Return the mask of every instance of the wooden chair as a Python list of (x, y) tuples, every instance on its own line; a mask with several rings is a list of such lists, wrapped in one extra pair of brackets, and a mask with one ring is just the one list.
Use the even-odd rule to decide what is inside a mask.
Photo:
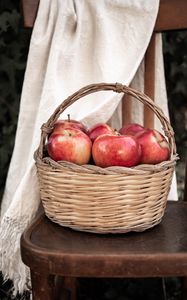
[[(71, 290), (73, 294), (70, 299), (76, 299), (76, 279), (81, 277), (85, 278), (139, 278), (162, 277), (180, 277), (187, 276), (187, 240), (186, 236), (187, 228), (187, 203), (183, 202), (177, 203), (171, 200), (167, 205), (166, 213), (161, 224), (152, 229), (141, 233), (137, 233), (118, 235), (100, 235), (78, 232), (65, 228), (63, 228), (48, 220), (43, 213), (39, 216), (23, 234), (21, 242), (23, 262), (30, 267), (31, 271), (33, 298), (35, 300), (50, 300), (59, 299), (57, 289), (55, 285), (55, 274), (64, 278), (64, 287)], [(183, 299), (187, 299), (186, 293)]]
[[(132, 233), (117, 235), (100, 235), (75, 231), (67, 228), (64, 228), (52, 222), (46, 217), (41, 210), (39, 214), (23, 234), (21, 240), (21, 252), (23, 262), (30, 268), (32, 284), (33, 300), (43, 300), (66, 299), (68, 295), (63, 292), (59, 293), (60, 279), (62, 279), (64, 288), (71, 290), (70, 300), (76, 300), (76, 278), (87, 278), (91, 277), (100, 278), (123, 278), (178, 277), (183, 277), (185, 283), (187, 276), (187, 202), (178, 202), (168, 201), (166, 212), (162, 222), (154, 228), (141, 233)], [(181, 29), (187, 28), (187, 21), (186, 17), (187, 3), (185, 0), (161, 0), (158, 16), (155, 26), (155, 30), (146, 53), (145, 60), (145, 93), (154, 99), (154, 83), (155, 41), (155, 33), (166, 30)], [(37, 11), (39, 0), (22, 0), (22, 6), (25, 26), (30, 27), (33, 25)], [(150, 127), (153, 122), (153, 114), (146, 108), (144, 124)], [(130, 115), (131, 106), (129, 101), (128, 108), (123, 109), (123, 115)], [(187, 290), (184, 283), (184, 288), (183, 299), (187, 299)], [(187, 200), (187, 193), (185, 193), (185, 200)]]

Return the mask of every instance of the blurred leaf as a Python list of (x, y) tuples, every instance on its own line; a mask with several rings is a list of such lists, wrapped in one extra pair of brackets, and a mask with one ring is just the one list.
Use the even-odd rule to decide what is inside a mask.
[(18, 12), (15, 9), (10, 12), (4, 12), (1, 14), (0, 21), (0, 34), (4, 33), (2, 32), (7, 32), (8, 28), (12, 28), (17, 34), (18, 28), (18, 27), (20, 16)]
[(186, 95), (186, 85), (184, 85), (184, 83), (180, 80), (176, 82), (176, 85), (173, 91), (175, 94), (181, 93), (185, 95)]

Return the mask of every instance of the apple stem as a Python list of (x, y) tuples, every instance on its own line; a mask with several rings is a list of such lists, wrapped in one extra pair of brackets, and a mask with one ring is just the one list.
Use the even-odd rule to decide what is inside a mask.
[(68, 116), (68, 122), (70, 122), (70, 114), (66, 115)]
[(119, 130), (115, 129), (114, 130), (115, 135), (116, 135), (120, 136), (121, 134), (117, 131)]

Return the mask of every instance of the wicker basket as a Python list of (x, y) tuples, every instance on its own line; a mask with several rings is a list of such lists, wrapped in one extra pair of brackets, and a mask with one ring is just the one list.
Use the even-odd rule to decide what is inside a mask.
[[(114, 84), (110, 84), (100, 83), (87, 86), (81, 89), (69, 97), (57, 108), (49, 119), (42, 127), (40, 144), (34, 155), (38, 173), (40, 188), (40, 193), (45, 213), (52, 221), (64, 226), (83, 231), (87, 231), (97, 233), (122, 233), (132, 231), (143, 231), (156, 225), (161, 222), (165, 209), (175, 164), (177, 159), (175, 142), (172, 127), (160, 108), (147, 96), (133, 89), (118, 83)], [(146, 105), (156, 114), (160, 121), (170, 146), (170, 160), (154, 165), (139, 165), (131, 168), (121, 167), (114, 167), (102, 168), (92, 165), (86, 165), (80, 166), (70, 163), (62, 161), (56, 162), (45, 155), (45, 147), (47, 136), (52, 130), (55, 123), (62, 112), (80, 98), (92, 93), (105, 90), (112, 91), (119, 93), (123, 93), (132, 96)]]

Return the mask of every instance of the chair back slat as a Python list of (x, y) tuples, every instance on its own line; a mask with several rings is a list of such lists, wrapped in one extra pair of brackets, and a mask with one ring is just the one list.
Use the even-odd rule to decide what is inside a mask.
[(34, 24), (37, 14), (39, 4), (39, 0), (21, 0), (21, 8), (23, 19), (24, 28), (25, 27), (32, 28)]
[[(145, 56), (145, 62), (144, 81), (144, 93), (149, 96), (153, 101), (155, 97), (155, 65), (156, 45), (156, 35), (157, 34), (153, 33), (148, 47)], [(154, 128), (154, 114), (152, 110), (151, 110), (146, 106), (144, 106), (144, 126), (147, 128)]]

